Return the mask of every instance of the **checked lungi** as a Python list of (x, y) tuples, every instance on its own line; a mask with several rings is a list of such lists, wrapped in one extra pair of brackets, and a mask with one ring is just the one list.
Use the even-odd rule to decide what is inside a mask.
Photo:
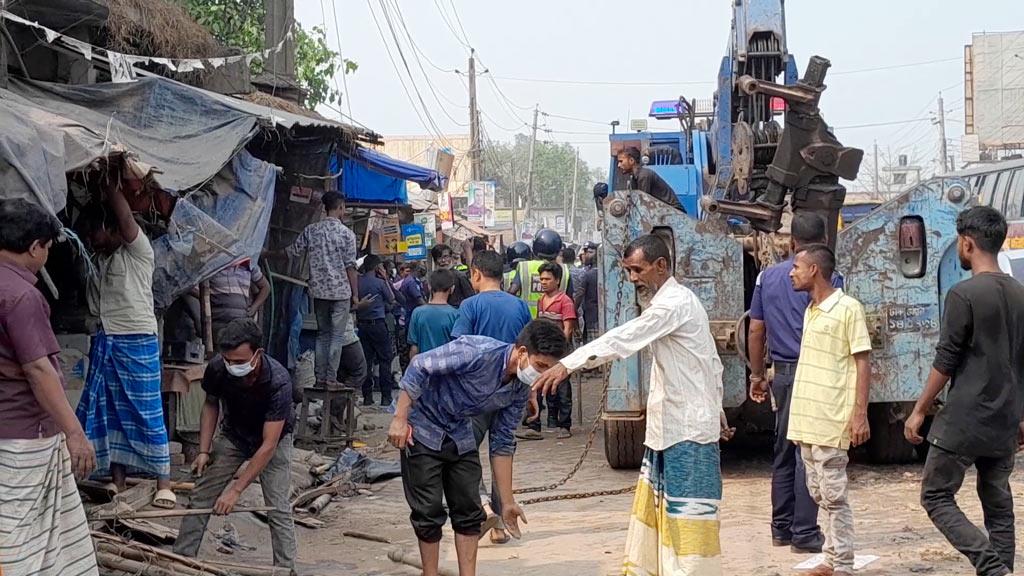
[(70, 456), (62, 433), (48, 438), (34, 439), (0, 440), (0, 572), (5, 576), (93, 576), (98, 574), (93, 543), (72, 470)]
[(719, 505), (722, 495), (719, 444), (701, 444), (693, 442), (681, 442), (661, 451), (646, 449), (634, 499), (627, 538), (623, 574), (630, 576), (717, 576), (721, 575), (719, 528)]
[(90, 365), (85, 389), (77, 410), (77, 415), (87, 436), (95, 447), (98, 475), (108, 471), (111, 463), (120, 464), (135, 472), (145, 472), (164, 478), (170, 476), (170, 463), (167, 434), (164, 421), (161, 397), (161, 372), (159, 344), (156, 335), (108, 335), (101, 331), (94, 336), (90, 353)]

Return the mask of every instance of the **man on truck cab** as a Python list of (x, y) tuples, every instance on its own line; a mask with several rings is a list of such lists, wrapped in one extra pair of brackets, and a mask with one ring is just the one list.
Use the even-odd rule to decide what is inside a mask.
[(685, 209), (669, 184), (650, 168), (643, 164), (641, 153), (637, 147), (626, 147), (617, 154), (618, 167), (620, 171), (626, 178), (626, 186), (628, 190), (640, 190), (669, 205), (685, 213)]

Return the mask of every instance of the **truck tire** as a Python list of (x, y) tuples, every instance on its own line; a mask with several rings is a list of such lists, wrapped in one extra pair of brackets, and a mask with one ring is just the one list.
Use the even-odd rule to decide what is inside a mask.
[(643, 444), (646, 424), (645, 418), (638, 420), (606, 420), (604, 426), (604, 437), (606, 460), (613, 469), (638, 469), (641, 465), (645, 449)]
[(904, 434), (904, 419), (898, 419), (892, 422), (890, 405), (886, 403), (874, 403), (869, 405), (868, 412), (868, 421), (870, 428), (871, 436), (867, 444), (867, 450), (870, 461), (877, 464), (900, 464), (914, 462), (917, 455), (916, 447), (906, 440)]

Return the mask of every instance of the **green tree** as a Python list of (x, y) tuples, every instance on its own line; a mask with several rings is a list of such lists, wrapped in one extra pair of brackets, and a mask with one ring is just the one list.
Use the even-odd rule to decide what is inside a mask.
[[(538, 140), (535, 145), (532, 194), (530, 198), (526, 197), (530, 137), (519, 133), (511, 142), (493, 143), (483, 146), (483, 175), (485, 179), (496, 181), (496, 199), (499, 207), (511, 208), (513, 188), (518, 195), (521, 209), (528, 203), (531, 209), (562, 209), (568, 212), (572, 205), (573, 174), (576, 151), (571, 144)], [(593, 186), (604, 178), (604, 169), (589, 166), (586, 161), (580, 158), (576, 186), (576, 221), (593, 220), (596, 215), (592, 192)]]
[[(265, 9), (263, 0), (185, 0), (185, 6), (193, 18), (207, 29), (224, 45), (238, 48), (246, 52), (257, 52), (263, 49)], [(325, 30), (317, 25), (307, 32), (296, 22), (295, 31), (296, 59), (296, 73), (298, 82), (307, 92), (306, 105), (312, 109), (322, 103), (331, 104), (340, 104), (341, 94), (331, 80), (340, 68), (344, 74), (354, 73), (358, 66), (357, 62), (343, 58), (327, 45)], [(261, 70), (262, 63), (253, 62), (256, 71)]]

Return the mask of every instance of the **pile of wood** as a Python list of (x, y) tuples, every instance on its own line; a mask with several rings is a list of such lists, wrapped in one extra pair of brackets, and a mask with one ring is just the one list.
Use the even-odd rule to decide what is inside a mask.
[(291, 573), (289, 569), (205, 561), (181, 556), (162, 549), (93, 530), (92, 535), (96, 550), (96, 555), (101, 574), (105, 576), (132, 576), (142, 574), (149, 576), (287, 576)]

